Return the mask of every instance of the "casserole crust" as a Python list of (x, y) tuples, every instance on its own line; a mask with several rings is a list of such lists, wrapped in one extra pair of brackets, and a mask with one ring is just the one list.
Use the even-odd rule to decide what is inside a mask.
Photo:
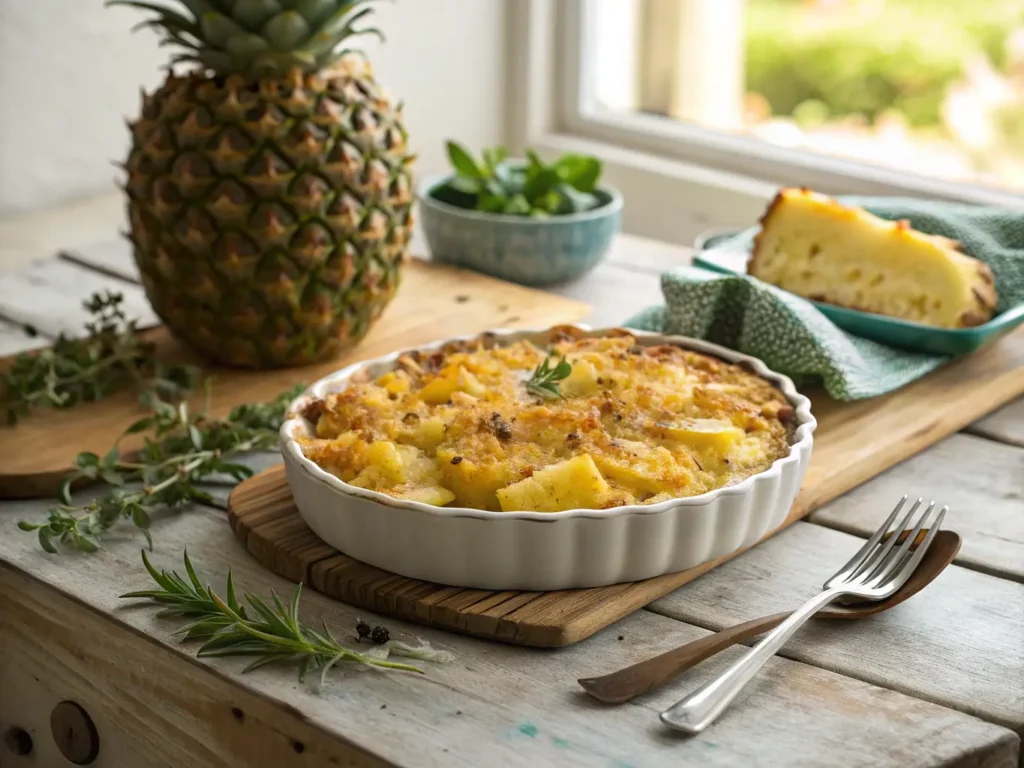
[[(343, 390), (305, 404), (302, 415), (313, 425), (315, 436), (296, 438), (305, 457), (346, 483), (412, 501), (485, 510), (554, 512), (575, 509), (602, 509), (692, 496), (739, 482), (766, 469), (789, 452), (793, 411), (784, 395), (768, 381), (742, 367), (672, 345), (642, 346), (625, 330), (590, 339), (574, 327), (552, 328), (547, 349), (522, 341), (499, 347), (492, 336), (452, 344), (430, 355), (413, 353), (400, 357), (394, 369), (372, 379), (366, 370), (354, 376)], [(564, 355), (572, 370), (558, 385), (559, 395), (544, 397), (527, 388), (526, 383), (545, 358), (554, 363)]]
[(748, 274), (790, 292), (812, 300), (943, 328), (963, 328), (982, 324), (991, 319), (998, 304), (993, 273), (985, 263), (962, 253), (960, 243), (912, 229), (907, 221), (886, 221), (860, 208), (846, 208), (833, 199), (806, 189), (784, 189), (776, 196), (762, 218), (748, 265)]

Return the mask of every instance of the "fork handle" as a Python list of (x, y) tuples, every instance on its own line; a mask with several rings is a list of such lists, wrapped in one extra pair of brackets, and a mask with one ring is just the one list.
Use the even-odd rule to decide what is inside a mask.
[(661, 719), (666, 725), (689, 734), (699, 733), (718, 718), (766, 662), (776, 654), (797, 629), (818, 611), (845, 593), (841, 589), (830, 589), (820, 593), (796, 610), (775, 629), (754, 646), (739, 660), (718, 677), (701, 686), (668, 709), (661, 713)]

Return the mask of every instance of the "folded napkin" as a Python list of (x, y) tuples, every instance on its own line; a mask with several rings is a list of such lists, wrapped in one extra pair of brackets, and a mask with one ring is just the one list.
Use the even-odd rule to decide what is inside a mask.
[[(662, 275), (662, 288), (666, 304), (645, 310), (626, 321), (627, 327), (700, 338), (762, 359), (768, 367), (792, 377), (798, 386), (819, 383), (834, 400), (854, 400), (880, 395), (903, 386), (946, 363), (950, 358), (895, 349), (842, 331), (808, 301), (750, 277), (725, 275), (693, 267), (682, 267)], [(1024, 211), (902, 198), (843, 197), (840, 203), (862, 207), (886, 220), (908, 219), (915, 229), (960, 241), (968, 254), (988, 263), (995, 276), (1000, 312), (1024, 302)], [(758, 228), (751, 228), (720, 243), (714, 247), (749, 251)]]

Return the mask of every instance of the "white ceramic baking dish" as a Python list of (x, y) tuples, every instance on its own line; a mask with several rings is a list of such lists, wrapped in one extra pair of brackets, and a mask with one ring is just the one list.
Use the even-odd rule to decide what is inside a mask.
[[(599, 586), (638, 580), (682, 570), (720, 557), (752, 543), (784, 520), (796, 496), (810, 460), (815, 423), (808, 399), (798, 393), (790, 378), (771, 372), (760, 360), (699, 340), (630, 330), (640, 345), (674, 344), (733, 362), (740, 362), (781, 389), (794, 409), (795, 427), (790, 453), (764, 471), (737, 484), (692, 497), (675, 499), (648, 506), (633, 505), (603, 510), (576, 510), (553, 513), (483, 511), (478, 509), (439, 507), (399, 499), (346, 484), (305, 457), (294, 437), (312, 434), (312, 424), (299, 414), (307, 401), (344, 388), (354, 374), (365, 369), (374, 377), (392, 369), (404, 350), (347, 367), (314, 383), (290, 407), (291, 416), (281, 427), (282, 450), (288, 479), (299, 512), (318, 537), (353, 558), (403, 576), (456, 586), (485, 589), (538, 591)], [(548, 330), (493, 331), (497, 344), (527, 339), (546, 346)], [(417, 347), (420, 352), (432, 352), (453, 341), (472, 339), (477, 335)], [(586, 336), (603, 336), (613, 329), (588, 329), (578, 326)]]

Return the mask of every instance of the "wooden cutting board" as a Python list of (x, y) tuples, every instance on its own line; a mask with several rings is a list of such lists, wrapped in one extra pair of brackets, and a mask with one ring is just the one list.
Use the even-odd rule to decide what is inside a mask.
[[(236, 404), (268, 400), (298, 384), (309, 383), (352, 362), (442, 338), (470, 334), (494, 328), (544, 326), (577, 320), (589, 311), (586, 304), (545, 292), (516, 285), (473, 272), (438, 265), (414, 258), (404, 267), (402, 284), (395, 299), (365, 339), (348, 354), (332, 361), (312, 366), (259, 372), (209, 368), (205, 371), (214, 377), (212, 411), (222, 416)], [(105, 454), (126, 427), (142, 415), (136, 398), (126, 391), (95, 403), (85, 403), (68, 410), (39, 409), (13, 427), (0, 426), (0, 499), (53, 496), (62, 477), (82, 450)], [(180, 360), (189, 358), (162, 327), (148, 332), (158, 347), (158, 356), (166, 360)], [(127, 436), (121, 447), (129, 451), (143, 444), (140, 436)], [(196, 407), (203, 406), (202, 392), (192, 398)], [(0, 360), (0, 369), (8, 361)]]
[[(457, 588), (410, 579), (358, 562), (319, 540), (302, 520), (293, 503), (282, 465), (270, 469), (236, 486), (229, 499), (229, 521), (238, 539), (258, 561), (278, 574), (343, 601), (376, 612), (471, 635), (531, 646), (554, 647), (573, 644), (745, 551), (681, 572), (629, 584), (542, 593), (504, 592)], [(851, 403), (838, 403), (811, 391), (812, 410), (819, 421), (811, 462), (798, 498), (782, 526), (763, 537), (769, 537), (833, 499), (967, 425), (1024, 392), (1024, 332), (1024, 327), (992, 346), (961, 359), (896, 392), (877, 398)], [(929, 488), (906, 488), (907, 495), (928, 495)]]

